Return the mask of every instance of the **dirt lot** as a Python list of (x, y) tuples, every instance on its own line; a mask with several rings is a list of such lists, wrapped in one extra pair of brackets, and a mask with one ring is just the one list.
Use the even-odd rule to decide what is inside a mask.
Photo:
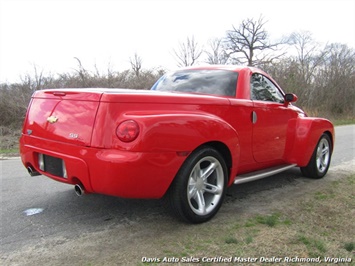
[[(330, 265), (340, 261), (345, 265), (355, 265), (355, 229), (353, 221), (355, 214), (355, 177), (354, 162), (332, 168), (323, 180), (312, 180), (299, 177), (292, 178), (288, 184), (268, 189), (261, 189), (255, 193), (236, 198), (233, 196), (237, 188), (229, 189), (225, 203), (217, 216), (210, 222), (199, 225), (191, 225), (178, 222), (174, 218), (158, 212), (153, 213), (142, 220), (128, 220), (124, 223), (108, 227), (103, 231), (86, 234), (76, 238), (55, 237), (45, 239), (35, 246), (27, 246), (14, 253), (2, 255), (0, 265), (200, 265), (255, 265), (276, 261), (280, 265), (305, 265), (312, 261), (321, 260), (323, 265)], [(300, 175), (297, 171), (293, 175)]]

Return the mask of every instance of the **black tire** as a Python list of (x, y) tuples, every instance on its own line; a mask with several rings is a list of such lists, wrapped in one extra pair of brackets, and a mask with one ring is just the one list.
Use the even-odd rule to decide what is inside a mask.
[(195, 223), (200, 223), (208, 221), (217, 213), (223, 202), (227, 185), (228, 173), (225, 161), (218, 151), (208, 146), (205, 146), (193, 152), (190, 156), (189, 156), (181, 167), (168, 191), (166, 199), (170, 210), (179, 218), (186, 222)]
[(302, 167), (300, 168), (303, 175), (310, 178), (318, 179), (324, 177), (328, 171), (331, 159), (332, 151), (332, 143), (330, 138), (328, 134), (323, 134), (319, 140), (316, 147), (315, 148), (311, 158), (307, 166), (306, 167)]

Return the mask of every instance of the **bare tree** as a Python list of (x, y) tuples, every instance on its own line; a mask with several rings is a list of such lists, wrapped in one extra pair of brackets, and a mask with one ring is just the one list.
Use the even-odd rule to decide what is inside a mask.
[(350, 117), (355, 117), (355, 109), (354, 105), (355, 99), (355, 50), (349, 47), (345, 44), (334, 43), (329, 45), (325, 48), (326, 52), (324, 60), (324, 64), (318, 74), (319, 78), (317, 84), (320, 96), (318, 99), (330, 110), (332, 114), (342, 115), (346, 114)]
[(190, 66), (194, 65), (199, 58), (202, 54), (203, 50), (202, 49), (195, 40), (194, 36), (190, 37), (187, 37), (186, 42), (184, 43), (180, 43), (178, 49), (179, 50), (173, 50), (175, 56), (177, 61), (177, 66), (181, 67)]
[(209, 50), (205, 50), (205, 52), (207, 56), (207, 63), (212, 64), (227, 64), (229, 57), (229, 56), (223, 46), (223, 39), (219, 38), (215, 38), (210, 40), (209, 39), (208, 46)]
[(251, 19), (249, 18), (242, 21), (241, 25), (237, 28), (233, 26), (233, 30), (227, 31), (227, 35), (225, 40), (227, 49), (230, 55), (235, 55), (234, 60), (242, 64), (246, 63), (250, 66), (252, 66), (267, 62), (271, 62), (276, 59), (282, 56), (283, 54), (276, 55), (268, 53), (270, 50), (275, 51), (278, 46), (284, 42), (274, 43), (270, 43), (268, 34), (264, 27), (266, 23), (261, 15), (258, 20)]
[(299, 65), (299, 69), (304, 85), (305, 86), (309, 85), (313, 76), (315, 75), (316, 68), (321, 64), (327, 52), (326, 50), (319, 50), (320, 45), (316, 42), (314, 40), (311, 33), (307, 31), (302, 31), (300, 32), (296, 32), (292, 33), (289, 39), (289, 43), (296, 49), (297, 53), (296, 61), (297, 61)]
[(87, 87), (88, 85), (88, 80), (89, 74), (88, 72), (83, 66), (80, 59), (76, 57), (73, 58), (76, 60), (77, 60), (79, 69), (75, 69), (75, 70), (78, 74), (81, 80), (81, 84), (77, 84), (82, 87)]
[(131, 67), (134, 72), (137, 78), (139, 76), (141, 68), (142, 68), (142, 58), (135, 53), (133, 58), (130, 57), (130, 61)]
[(34, 64), (33, 65), (34, 69), (35, 85), (35, 89), (37, 90), (41, 89), (44, 81), (43, 78), (43, 69), (39, 70), (38, 71), (38, 67)]

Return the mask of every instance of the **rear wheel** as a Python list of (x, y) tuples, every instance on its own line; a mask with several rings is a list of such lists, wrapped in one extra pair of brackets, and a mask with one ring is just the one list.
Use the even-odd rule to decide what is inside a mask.
[(176, 215), (183, 220), (194, 223), (201, 223), (210, 220), (218, 211), (222, 204), (224, 198), (228, 175), (228, 171), (224, 160), (220, 153), (214, 149), (209, 147), (203, 147), (190, 155), (180, 169), (167, 195), (170, 207), (174, 213)]
[(323, 134), (318, 142), (318, 143), (308, 164), (306, 167), (301, 167), (301, 171), (304, 176), (317, 179), (324, 177), (327, 172), (330, 164), (332, 152), (332, 146), (330, 138), (327, 134)]

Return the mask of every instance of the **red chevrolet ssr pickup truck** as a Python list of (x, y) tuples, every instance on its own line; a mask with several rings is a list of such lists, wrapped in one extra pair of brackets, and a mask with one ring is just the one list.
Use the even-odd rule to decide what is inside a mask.
[(73, 185), (77, 194), (97, 193), (129, 198), (165, 198), (174, 213), (183, 220), (194, 223), (204, 222), (212, 218), (221, 207), (227, 187), (269, 176), (296, 166), (300, 167), (304, 177), (321, 178), (326, 174), (330, 163), (334, 142), (334, 127), (327, 119), (309, 117), (299, 108), (291, 104), (298, 99), (295, 94), (286, 94), (269, 75), (256, 68), (231, 66), (186, 67), (167, 74), (160, 78), (150, 90), (106, 89), (57, 89), (36, 91), (32, 96), (24, 123), (20, 144), (22, 162), (32, 176), (42, 174), (58, 181)]

